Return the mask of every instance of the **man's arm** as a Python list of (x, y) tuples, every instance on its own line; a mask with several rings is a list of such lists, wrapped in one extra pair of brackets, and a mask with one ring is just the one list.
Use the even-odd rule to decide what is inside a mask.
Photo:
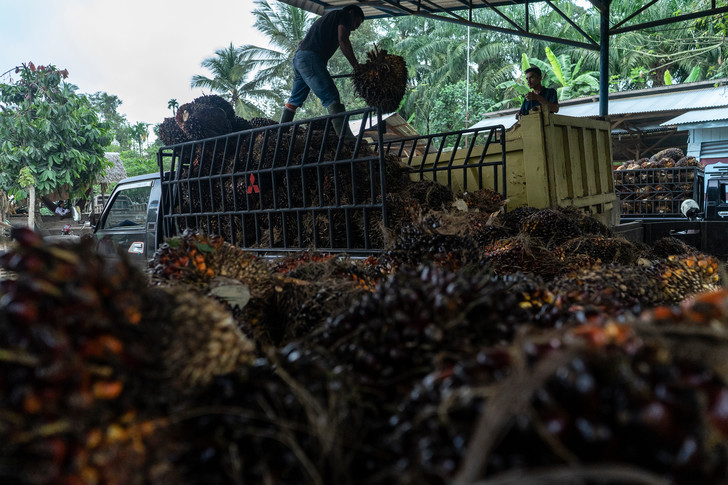
[(355, 55), (349, 38), (350, 34), (350, 29), (341, 23), (338, 27), (338, 38), (340, 50), (355, 70), (359, 65)]

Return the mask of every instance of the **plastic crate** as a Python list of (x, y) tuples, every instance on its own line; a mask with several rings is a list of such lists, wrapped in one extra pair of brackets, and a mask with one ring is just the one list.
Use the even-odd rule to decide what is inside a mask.
[(615, 191), (619, 200), (621, 220), (653, 218), (683, 218), (679, 208), (685, 199), (692, 199), (701, 204), (704, 173), (701, 167), (671, 167), (667, 168), (614, 170)]

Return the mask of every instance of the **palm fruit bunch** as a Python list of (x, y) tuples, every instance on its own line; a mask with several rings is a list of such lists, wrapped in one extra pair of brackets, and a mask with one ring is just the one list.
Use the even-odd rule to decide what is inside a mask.
[[(157, 399), (159, 358), (153, 341), (147, 338), (142, 317), (151, 302), (145, 297), (146, 281), (144, 276), (125, 261), (109, 264), (96, 253), (90, 239), (74, 245), (46, 244), (38, 234), (26, 229), (12, 229), (14, 245), (0, 257), (0, 267), (13, 273), (14, 278), (0, 280), (0, 428), (4, 437), (0, 449), (0, 478), (3, 483), (55, 484), (60, 483), (135, 483), (145, 466), (144, 443), (154, 427), (154, 417), (161, 408)], [(117, 467), (121, 455), (128, 467)], [(135, 432), (135, 447), (127, 432)]]
[(624, 265), (614, 263), (606, 265), (592, 265), (563, 275), (555, 279), (549, 287), (558, 297), (560, 306), (570, 315), (578, 311), (595, 311), (608, 315), (637, 314), (645, 309), (665, 302), (659, 271), (649, 264), (637, 265)]
[(537, 212), (540, 209), (528, 206), (522, 206), (498, 215), (498, 219), (502, 226), (508, 230), (511, 236), (517, 235), (521, 230), (522, 225), (529, 216)]
[(559, 257), (560, 259), (565, 260), (569, 255), (582, 254), (589, 256), (596, 263), (608, 264), (612, 263), (627, 264), (635, 264), (642, 254), (636, 244), (622, 237), (608, 237), (600, 235), (589, 234), (571, 239), (563, 243), (558, 247), (553, 250)]
[(659, 258), (666, 258), (673, 255), (680, 255), (693, 254), (698, 252), (696, 248), (675, 237), (669, 236), (658, 239), (652, 246), (652, 254)]
[(176, 123), (189, 140), (198, 140), (225, 135), (231, 133), (236, 123), (236, 117), (232, 105), (219, 95), (207, 95), (196, 98), (191, 102), (181, 105), (176, 112), (175, 119)]
[(163, 144), (166, 146), (174, 145), (188, 141), (189, 139), (179, 126), (174, 117), (167, 117), (163, 121), (159, 126), (158, 135)]
[(506, 228), (499, 224), (494, 223), (490, 216), (484, 217), (479, 213), (470, 213), (466, 216), (469, 222), (468, 226), (472, 235), (480, 247), (484, 248), (496, 244), (498, 241), (509, 238), (511, 234)]
[(468, 234), (461, 231), (459, 226), (451, 226), (444, 223), (435, 212), (404, 225), (389, 246), (386, 252), (382, 256), (384, 266), (416, 265), (422, 262), (437, 264), (454, 270), (467, 265), (479, 265), (482, 253), (475, 239)]
[[(357, 483), (364, 477), (357, 474), (358, 460), (365, 452), (361, 447), (362, 439), (371, 434), (370, 423), (362, 419), (364, 408), (354, 390), (347, 386), (348, 375), (331, 367), (318, 353), (298, 343), (291, 343), (280, 349), (269, 349), (266, 356), (255, 361), (249, 368), (218, 377), (208, 386), (182, 402), (174, 414), (184, 417), (184, 421), (173, 429), (167, 447), (173, 450), (172, 470), (177, 471), (184, 484), (226, 485), (232, 483)], [(165, 477), (156, 483), (179, 483)]]
[(662, 162), (665, 167), (663, 160), (668, 159), (673, 162), (673, 166), (678, 161), (685, 157), (684, 152), (679, 148), (666, 148), (656, 153), (650, 157), (651, 162), (652, 161)]
[(717, 258), (703, 254), (672, 255), (662, 260), (658, 260), (653, 263), (652, 267), (659, 275), (663, 295), (665, 303), (677, 303), (700, 292), (716, 290), (719, 286), (719, 275), (720, 263)]
[(706, 291), (685, 299), (677, 305), (662, 306), (646, 312), (641, 315), (641, 321), (655, 324), (657, 327), (676, 326), (711, 328), (721, 331), (728, 329), (728, 290), (722, 289), (717, 289), (713, 291)]
[[(484, 261), (498, 274), (503, 275), (517, 273), (532, 273), (545, 279), (550, 280), (563, 273), (572, 270), (565, 257), (564, 260), (547, 248), (538, 240), (521, 235), (521, 236), (500, 239), (482, 248)], [(584, 264), (583, 260), (579, 259), (579, 265)]]
[(279, 277), (275, 283), (275, 291), (269, 299), (265, 316), (266, 322), (262, 326), (267, 330), (265, 341), (278, 347), (305, 336), (319, 328), (329, 316), (339, 314), (365, 294), (372, 291), (381, 277), (369, 268), (349, 259), (314, 253), (307, 251), (282, 258), (278, 263), (276, 272)]
[(231, 123), (231, 127), (233, 132), (245, 131), (249, 130), (253, 128), (252, 124), (244, 118), (235, 115)]
[(421, 265), (417, 268), (402, 268), (380, 283), (372, 293), (366, 294), (345, 312), (331, 317), (320, 331), (310, 336), (329, 356), (331, 369), (341, 367), (343, 371), (352, 372), (355, 386), (366, 386), (367, 391), (383, 397), (385, 408), (396, 404), (396, 400), (389, 401), (398, 388), (407, 388), (409, 381), (422, 377), (441, 356), (457, 356), (471, 351), (481, 345), (510, 341), (521, 323), (529, 321), (550, 301), (550, 295), (539, 280), (523, 276), (501, 278), (482, 270), (461, 270), (454, 272), (437, 265)]
[(449, 187), (438, 182), (426, 179), (406, 184), (403, 192), (405, 196), (417, 200), (424, 211), (440, 211), (448, 209), (455, 199), (453, 192)]
[(581, 233), (586, 235), (590, 234), (611, 237), (613, 234), (612, 230), (596, 217), (574, 206), (569, 206), (567, 207), (558, 207), (557, 210), (574, 221), (580, 229)]
[(228, 308), (215, 298), (202, 296), (198, 293), (177, 286), (150, 289), (149, 296), (158, 303), (144, 316), (159, 345), (158, 352), (162, 354), (163, 371), (174, 388), (181, 392), (186, 392), (209, 384), (215, 376), (223, 375), (248, 366), (257, 357), (255, 353), (255, 343), (242, 333)]
[[(657, 483), (663, 480), (678, 484), (703, 483), (722, 484), (728, 470), (728, 455), (724, 447), (727, 431), (721, 401), (728, 391), (725, 381), (699, 361), (676, 356), (662, 340), (644, 339), (631, 326), (611, 323), (602, 326), (586, 325), (543, 336), (529, 332), (515, 345), (482, 347), (468, 354), (438, 361), (427, 375), (420, 379), (387, 419), (373, 467), (383, 482), (406, 483), (449, 483), (454, 481), (508, 483), (516, 475), (521, 482), (544, 483), (543, 470), (553, 470), (560, 483), (621, 483), (619, 476), (631, 469), (634, 483)], [(584, 474), (603, 463), (598, 473)]]
[(398, 108), (404, 96), (407, 85), (407, 66), (403, 57), (390, 54), (384, 49), (380, 50), (376, 47), (367, 53), (367, 61), (359, 66), (354, 70), (352, 78), (355, 90), (364, 100), (368, 106), (380, 108), (385, 113), (393, 112)]
[(702, 165), (699, 160), (692, 156), (685, 156), (677, 161), (675, 164), (676, 167), (689, 167), (693, 166), (698, 167), (702, 167)]
[(206, 235), (198, 231), (184, 230), (181, 236), (170, 238), (163, 243), (153, 256), (149, 263), (151, 271), (157, 283), (172, 283), (176, 281), (194, 286), (206, 286), (213, 278), (222, 278), (239, 281), (249, 286), (251, 295), (256, 297), (267, 291), (267, 284), (273, 268), (266, 260), (227, 243), (218, 235)]
[(532, 238), (537, 238), (548, 247), (555, 247), (570, 239), (581, 235), (581, 231), (572, 218), (560, 211), (552, 209), (541, 209), (525, 218), (521, 224), (520, 230)]
[(180, 128), (190, 140), (199, 140), (228, 134), (232, 130), (230, 122), (227, 118), (224, 110), (212, 105), (192, 102), (181, 105), (176, 113), (175, 120)]
[(499, 193), (487, 188), (483, 188), (475, 191), (463, 192), (462, 198), (469, 210), (482, 211), (480, 212), (493, 213), (502, 210), (505, 204), (503, 196)]
[(249, 120), (250, 127), (254, 129), (279, 124), (274, 120), (263, 117), (254, 117)]
[[(725, 358), (725, 345), (728, 328), (728, 291), (721, 289), (699, 293), (676, 304), (657, 307), (640, 315), (639, 324), (641, 329), (650, 329), (655, 335), (671, 345), (671, 350), (677, 355), (698, 360), (721, 376), (724, 382), (728, 382), (728, 362)], [(711, 410), (710, 417), (724, 433), (728, 433), (728, 415), (718, 406)], [(720, 398), (725, 402), (726, 396)]]
[[(576, 353), (568, 364), (561, 366), (535, 394), (532, 406), (535, 422), (544, 433), (514, 436), (515, 441), (504, 440), (503, 445), (529, 442), (529, 436), (539, 440), (543, 449), (551, 454), (551, 464), (562, 463), (566, 457), (592, 466), (599, 463), (623, 463), (650, 472), (656, 478), (679, 484), (702, 483), (723, 483), (728, 472), (728, 453), (724, 445), (728, 431), (720, 402), (727, 394), (726, 382), (696, 356), (689, 358), (677, 355), (663, 340), (636, 335), (632, 338), (623, 333), (621, 337), (595, 336), (596, 332), (610, 333), (615, 325), (599, 328), (578, 328), (572, 331), (592, 344)], [(538, 457), (525, 456), (523, 463), (549, 465), (541, 451)]]
[(194, 99), (193, 103), (199, 105), (205, 105), (215, 107), (221, 109), (224, 113), (227, 120), (232, 124), (236, 116), (234, 109), (231, 103), (219, 95), (204, 95)]
[(627, 265), (614, 263), (602, 266), (595, 265), (557, 278), (550, 289), (558, 295), (564, 308), (587, 307), (597, 308), (608, 315), (629, 313), (636, 314), (645, 309), (664, 304), (675, 304), (695, 294), (716, 289), (719, 281), (719, 261), (715, 258), (702, 254), (694, 255), (690, 254), (651, 261), (643, 259), (632, 265)]
[(415, 484), (420, 483), (452, 483), (456, 473), (462, 462), (475, 425), (492, 389), (511, 374), (515, 358), (508, 346), (494, 345), (461, 351), (444, 358), (436, 360), (430, 369), (412, 383), (411, 389), (390, 412), (378, 431), (379, 439), (376, 445), (379, 452), (366, 455), (358, 463), (365, 468), (361, 473), (368, 475), (376, 475), (381, 483)]

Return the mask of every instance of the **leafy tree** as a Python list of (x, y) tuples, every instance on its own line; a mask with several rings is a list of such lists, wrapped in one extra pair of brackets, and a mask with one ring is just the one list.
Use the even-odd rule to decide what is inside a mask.
[[(43, 196), (60, 189), (68, 189), (72, 195), (80, 194), (95, 181), (99, 174), (110, 165), (104, 155), (104, 147), (108, 141), (106, 124), (100, 121), (88, 98), (75, 94), (76, 87), (64, 81), (68, 75), (68, 70), (59, 70), (52, 65), (35, 67), (32, 62), (15, 69), (21, 78), (13, 84), (0, 84), (0, 188), (23, 199), (27, 194)], [(24, 180), (33, 180), (29, 187), (24, 187), (19, 183), (20, 174), (25, 173)]]
[(115, 95), (111, 95), (105, 92), (97, 92), (87, 96), (91, 103), (95, 108), (100, 116), (101, 120), (107, 123), (109, 130), (109, 138), (114, 139), (118, 142), (121, 150), (129, 149), (131, 145), (131, 131), (129, 123), (124, 115), (118, 113), (118, 109), (123, 102)]
[(119, 156), (120, 156), (128, 177), (155, 172), (159, 171), (156, 158), (156, 151), (155, 147), (150, 147), (142, 154), (132, 150), (120, 152)]
[(440, 90), (432, 108), (433, 117), (432, 130), (437, 133), (465, 129), (475, 121), (480, 121), (492, 103), (472, 85), (468, 89), (468, 100), (467, 113), (465, 104), (466, 98), (466, 84), (463, 79), (456, 83), (443, 86)]

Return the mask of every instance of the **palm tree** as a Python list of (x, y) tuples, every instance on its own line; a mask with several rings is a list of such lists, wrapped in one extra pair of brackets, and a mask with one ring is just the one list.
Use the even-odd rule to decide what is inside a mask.
[(279, 109), (289, 93), (293, 77), (291, 62), (299, 44), (317, 17), (302, 9), (280, 2), (275, 2), (275, 7), (266, 0), (256, 0), (256, 8), (253, 12), (256, 18), (254, 27), (267, 37), (270, 48), (251, 45), (245, 45), (240, 48), (242, 54), (249, 60), (250, 66), (256, 73), (251, 83), (257, 87), (265, 85), (268, 89), (266, 95), (267, 101)]
[(131, 127), (131, 135), (133, 139), (137, 142), (139, 149), (139, 155), (143, 157), (143, 144), (146, 140), (148, 136), (148, 129), (149, 123), (138, 122)]
[(255, 102), (269, 95), (269, 90), (259, 88), (259, 83), (250, 78), (256, 67), (249, 54), (242, 48), (235, 48), (231, 42), (229, 47), (215, 51), (215, 56), (206, 58), (200, 65), (212, 73), (213, 77), (209, 77), (202, 75), (193, 75), (191, 82), (191, 88), (204, 88), (220, 95), (228, 100), (233, 106), (237, 115), (248, 119), (253, 117), (264, 116), (263, 112)]
[(178, 107), (179, 109), (179, 104), (177, 100), (173, 98), (168, 101), (168, 109), (172, 110), (173, 116), (176, 114)]

